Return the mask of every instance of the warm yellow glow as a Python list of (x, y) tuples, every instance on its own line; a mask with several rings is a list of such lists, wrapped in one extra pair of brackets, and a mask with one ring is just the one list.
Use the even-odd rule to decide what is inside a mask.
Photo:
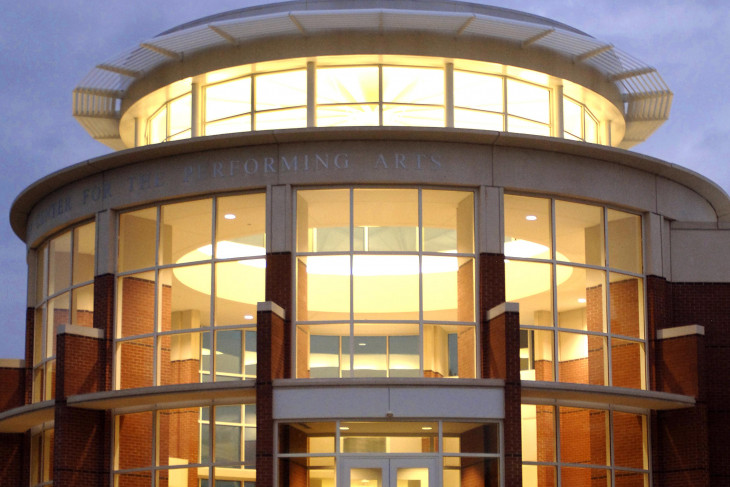
[(357, 67), (322, 68), (317, 70), (317, 97), (316, 101), (318, 105), (327, 104), (354, 104), (379, 101), (379, 68), (375, 66), (361, 66)]
[[(418, 263), (418, 259), (413, 256), (387, 255), (354, 255), (353, 260), (352, 275), (361, 276), (397, 276), (418, 275), (420, 271)], [(334, 275), (345, 276), (350, 275), (350, 255), (338, 255), (334, 256), (307, 256), (307, 275)], [(458, 257), (422, 256), (422, 274), (454, 272), (458, 270)]]
[(284, 108), (289, 107), (304, 106), (307, 102), (307, 91), (306, 70), (300, 69), (301, 70), (286, 71), (282, 72), (259, 75), (255, 77), (255, 109), (258, 111)]
[[(535, 266), (528, 262), (505, 259), (505, 273), (512, 277), (506, 281), (506, 295), (510, 301), (516, 301), (520, 299), (550, 291), (551, 275), (550, 266)], [(518, 258), (541, 259), (551, 259), (549, 248), (541, 244), (520, 239), (505, 242), (505, 255)], [(566, 266), (558, 266), (556, 272), (557, 286), (568, 281), (573, 273), (572, 267)], [(563, 261), (568, 260), (564, 255), (557, 253), (556, 259)]]
[[(409, 126), (446, 127), (447, 73), (445, 62), (453, 63), (454, 127), (485, 130), (496, 130), (548, 136), (563, 132), (565, 138), (597, 143), (601, 142), (602, 125), (610, 121), (612, 141), (616, 145), (623, 136), (625, 125), (621, 111), (605, 98), (579, 85), (530, 70), (486, 62), (413, 56), (366, 55), (360, 56), (325, 56), (315, 59), (293, 58), (232, 67), (196, 76), (159, 89), (140, 100), (124, 114), (120, 126), (123, 140), (128, 144), (134, 139), (134, 118), (147, 121), (146, 143), (155, 143), (190, 137), (195, 130), (191, 125), (192, 99), (190, 90), (192, 81), (203, 87), (201, 133), (207, 135), (263, 130), (307, 127), (307, 92), (314, 88), (314, 126)], [(556, 115), (551, 108), (552, 86), (564, 86), (565, 101), (571, 98), (564, 108), (564, 130), (553, 127)], [(308, 86), (307, 62), (316, 63), (313, 86)]]
[(251, 112), (251, 78), (248, 77), (208, 86), (205, 91), (205, 120), (208, 122), (219, 120)]
[[(229, 265), (218, 265), (216, 272), (216, 298), (242, 303), (254, 304), (263, 300), (262, 291), (264, 287), (266, 260), (265, 262), (265, 249), (256, 246), (235, 242), (223, 241), (216, 244), (216, 258), (223, 259), (261, 256), (261, 258), (249, 258), (244, 260), (232, 261), (233, 266)], [(209, 266), (185, 266), (173, 268), (173, 273), (176, 279), (186, 286), (198, 292), (211, 295)], [(212, 245), (206, 245), (183, 255), (177, 262), (188, 262), (210, 260), (212, 256)]]

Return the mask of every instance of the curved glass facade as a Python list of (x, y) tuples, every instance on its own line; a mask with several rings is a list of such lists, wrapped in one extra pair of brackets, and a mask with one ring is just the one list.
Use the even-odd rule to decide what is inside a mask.
[(522, 380), (553, 381), (624, 387), (646, 389), (646, 352), (642, 235), (641, 216), (594, 205), (527, 196), (505, 195), (505, 244), (506, 301), (520, 303)]
[[(340, 485), (381, 485), (418, 486), (439, 485), (454, 487), (473, 485), (496, 487), (500, 485), (501, 459), (500, 423), (429, 421), (338, 421), (332, 422), (283, 423), (278, 426), (279, 461), (279, 486), (302, 485), (325, 487)], [(393, 455), (388, 460), (384, 455)]]
[(120, 214), (117, 286), (117, 319), (115, 343), (116, 368), (115, 387), (121, 389), (170, 384), (239, 380), (256, 377), (256, 303), (264, 300), (265, 246), (265, 194), (244, 194), (167, 204)]
[(175, 88), (176, 97), (153, 108), (154, 113), (146, 119), (143, 143), (150, 144), (196, 136), (263, 130), (301, 128), (306, 127), (385, 126), (448, 127), (500, 131), (560, 137), (594, 143), (608, 144), (609, 123), (593, 114), (594, 109), (603, 110), (595, 94), (588, 96), (592, 101), (581, 102), (589, 91), (570, 83), (574, 98), (563, 96), (563, 90), (556, 90), (557, 83), (546, 75), (512, 68), (513, 75), (502, 74), (511, 69), (489, 63), (459, 62), (423, 58), (422, 65), (417, 64), (419, 58), (394, 59), (393, 64), (373, 63), (358, 64), (349, 56), (322, 58), (321, 63), (292, 60), (279, 61), (288, 68), (277, 70), (275, 62), (270, 69), (242, 66), (235, 70), (251, 73), (237, 77), (230, 74), (208, 74), (202, 78), (216, 82), (193, 82), (193, 88)]
[(568, 486), (591, 485), (622, 486), (649, 486), (649, 464), (647, 419), (646, 415), (616, 410), (593, 409), (582, 407), (522, 404), (522, 436), (523, 486), (538, 487), (559, 485)]
[(56, 336), (60, 326), (70, 324), (88, 327), (93, 327), (94, 304), (94, 281), (96, 242), (95, 223), (87, 223), (68, 230), (44, 243), (37, 251), (36, 272), (33, 365), (33, 384), (32, 401), (36, 402), (53, 399), (55, 395)]
[(119, 487), (148, 485), (191, 486), (219, 486), (253, 487), (256, 479), (255, 462), (256, 440), (256, 404), (232, 404), (212, 406), (163, 409), (114, 415), (115, 452), (113, 469), (114, 485)]
[(476, 377), (474, 207), (473, 192), (406, 188), (340, 188), (297, 191), (296, 256), (296, 351), (297, 377)]

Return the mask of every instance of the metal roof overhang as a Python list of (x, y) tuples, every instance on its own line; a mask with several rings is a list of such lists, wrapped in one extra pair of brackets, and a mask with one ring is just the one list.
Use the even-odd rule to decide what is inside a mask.
[(73, 115), (94, 138), (115, 149), (124, 149), (119, 133), (121, 103), (132, 83), (167, 63), (180, 61), (197, 52), (273, 37), (306, 36), (346, 31), (379, 33), (422, 32), (460, 37), (489, 38), (512, 42), (524, 49), (542, 48), (553, 51), (577, 64), (582, 64), (598, 71), (617, 87), (623, 98), (626, 132), (620, 147), (628, 148), (644, 140), (668, 118), (673, 94), (657, 71), (610, 45), (584, 34), (552, 25), (470, 12), (379, 9), (347, 9), (283, 11), (201, 23), (192, 23), (190, 27), (177, 29), (144, 42), (93, 68), (73, 90)]

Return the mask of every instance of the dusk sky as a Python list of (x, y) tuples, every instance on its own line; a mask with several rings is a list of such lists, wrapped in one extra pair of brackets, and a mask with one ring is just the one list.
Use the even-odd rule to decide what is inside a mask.
[[(85, 0), (4, 2), (0, 24), (0, 76), (3, 108), (0, 123), (0, 167), (4, 176), (0, 181), (0, 267), (3, 279), (0, 300), (1, 331), (0, 358), (23, 358), (26, 308), (26, 272), (25, 245), (12, 231), (7, 219), (12, 201), (26, 186), (56, 170), (110, 152), (107, 147), (93, 140), (71, 116), (71, 93), (76, 84), (96, 65), (172, 27), (207, 15), (268, 2), (237, 0), (159, 2), (138, 0), (100, 2)], [(730, 104), (730, 40), (730, 4), (725, 0), (595, 0), (591, 2), (572, 0), (476, 1), (523, 11), (560, 21), (613, 45), (658, 70), (675, 95), (670, 118), (648, 141), (631, 149), (696, 171), (730, 192)]]

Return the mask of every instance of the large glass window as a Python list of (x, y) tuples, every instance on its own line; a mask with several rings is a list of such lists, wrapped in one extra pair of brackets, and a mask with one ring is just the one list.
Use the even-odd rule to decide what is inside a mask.
[(526, 380), (558, 381), (642, 389), (646, 387), (645, 354), (646, 349), (641, 218), (635, 214), (588, 204), (515, 195), (505, 195), (505, 243), (506, 295), (507, 301), (520, 303), (522, 378)]
[(255, 377), (256, 361), (256, 304), (264, 299), (265, 263), (265, 196), (261, 194), (244, 194), (167, 204), (120, 214), (117, 286), (117, 322), (115, 335), (116, 367), (115, 387), (121, 389), (169, 384), (238, 380)]
[(594, 143), (599, 143), (598, 124), (597, 120), (586, 106), (566, 97), (563, 99), (564, 123), (564, 137), (568, 139), (579, 140)]
[[(457, 487), (472, 485), (495, 487), (500, 485), (501, 444), (499, 423), (420, 421), (395, 422), (340, 421), (334, 422), (280, 423), (278, 429), (278, 477), (280, 486), (299, 485), (334, 487), (336, 479), (341, 479), (339, 485), (355, 485), (352, 481), (357, 479), (357, 485), (376, 485), (372, 479), (388, 477), (391, 472), (397, 474), (397, 485), (419, 486), (438, 485)], [(429, 478), (440, 478), (441, 482), (429, 482)], [(372, 462), (375, 457), (380, 463)]]
[(256, 441), (256, 407), (252, 404), (233, 404), (212, 406), (166, 409), (118, 414), (114, 417), (114, 485), (119, 487), (143, 485), (166, 485), (183, 487), (218, 486), (254, 487), (256, 478), (255, 463)]
[(192, 95), (188, 93), (164, 104), (149, 120), (147, 131), (147, 139), (149, 144), (189, 138), (191, 137), (192, 105)]
[(532, 487), (589, 485), (616, 486), (634, 485), (643, 486), (648, 485), (649, 475), (647, 419), (645, 415), (615, 410), (607, 410), (560, 406), (522, 404), (522, 438), (523, 486)]
[[(318, 59), (308, 63), (303, 58), (239, 67), (247, 75), (228, 79), (223, 72), (210, 77), (217, 81), (204, 86), (196, 108), (189, 92), (160, 105), (147, 120), (146, 133), (147, 144), (192, 137), (192, 112), (202, 113), (200, 132), (205, 135), (305, 127), (360, 126), (397, 126), (442, 127), (453, 125), (458, 128), (504, 131), (548, 136), (563, 132), (565, 138), (599, 143), (599, 121), (585, 104), (568, 97), (562, 98), (564, 118), (562, 131), (555, 127), (556, 115), (551, 108), (551, 98), (558, 95), (552, 90), (548, 76), (499, 65), (422, 57), (402, 59), (396, 56), (386, 56), (377, 63), (369, 57), (356, 58), (331, 56)], [(578, 87), (577, 96), (587, 91)], [(456, 69), (446, 69), (451, 63)]]
[(54, 434), (53, 423), (47, 423), (31, 430), (30, 449), (30, 483), (31, 487), (36, 487), (49, 486), (53, 485), (53, 472)]
[(52, 399), (55, 395), (56, 336), (59, 327), (66, 324), (93, 327), (94, 302), (93, 298), (95, 255), (95, 223), (87, 223), (66, 231), (43, 244), (37, 251), (36, 272), (36, 301), (33, 338), (33, 402)]
[(342, 188), (297, 191), (297, 248), (296, 349), (297, 377), (475, 377), (474, 201), (473, 192), (421, 189)]

